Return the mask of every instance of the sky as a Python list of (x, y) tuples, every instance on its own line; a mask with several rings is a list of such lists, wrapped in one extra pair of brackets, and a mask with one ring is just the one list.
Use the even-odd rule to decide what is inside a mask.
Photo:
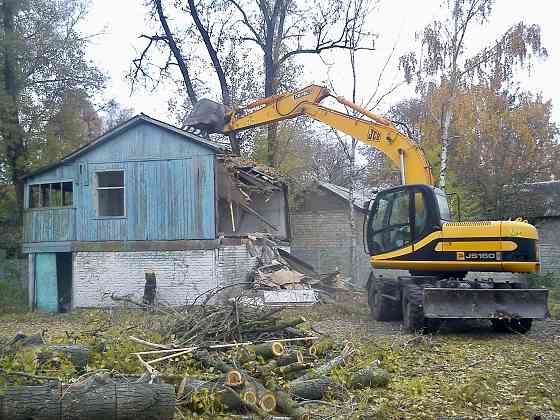
[[(89, 34), (94, 34), (87, 56), (110, 77), (104, 97), (114, 99), (138, 113), (142, 112), (165, 121), (174, 122), (168, 110), (168, 100), (171, 93), (164, 88), (151, 92), (138, 88), (131, 94), (130, 82), (125, 78), (135, 57), (144, 44), (137, 37), (147, 29), (147, 9), (144, 5), (144, 0), (91, 0), (91, 11), (83, 25), (83, 30)], [(374, 51), (361, 53), (358, 59), (358, 93), (357, 102), (362, 102), (371, 95), (384, 65), (394, 48), (394, 53), (382, 75), (380, 92), (384, 92), (403, 78), (397, 66), (399, 56), (409, 51), (418, 51), (418, 44), (414, 34), (442, 14), (441, 0), (380, 0), (378, 7), (373, 11), (368, 21), (371, 31), (378, 34)], [(520, 21), (540, 25), (543, 45), (548, 50), (549, 58), (536, 63), (529, 74), (521, 69), (517, 79), (522, 89), (541, 93), (546, 100), (551, 99), (553, 104), (553, 120), (560, 124), (560, 84), (557, 77), (560, 72), (560, 26), (556, 17), (560, 15), (560, 3), (555, 0), (496, 0), (492, 13), (490, 23), (471, 32), (468, 43), (470, 50), (475, 51), (497, 38), (512, 25)], [(324, 60), (329, 62), (328, 66), (317, 57), (306, 56), (298, 60), (304, 67), (301, 85), (331, 82), (337, 94), (351, 98), (351, 84), (347, 54), (340, 52), (327, 55)], [(404, 84), (382, 101), (376, 111), (382, 114), (394, 103), (414, 95), (412, 86)]]

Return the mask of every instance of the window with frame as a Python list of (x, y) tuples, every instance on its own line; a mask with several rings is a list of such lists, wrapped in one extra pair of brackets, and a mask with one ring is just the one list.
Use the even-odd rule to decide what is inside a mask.
[(125, 217), (125, 197), (124, 174), (124, 170), (115, 170), (113, 171), (96, 172), (97, 213), (99, 217)]
[(410, 222), (410, 199), (409, 191), (405, 189), (392, 192), (389, 192), (379, 196), (376, 208), (370, 222), (368, 243), (372, 255), (376, 255), (385, 252), (391, 251), (402, 247), (410, 243), (411, 239)]
[(68, 181), (66, 182), (47, 183), (39, 184), (34, 184), (29, 186), (29, 208), (45, 208), (68, 207), (73, 205), (73, 181)]

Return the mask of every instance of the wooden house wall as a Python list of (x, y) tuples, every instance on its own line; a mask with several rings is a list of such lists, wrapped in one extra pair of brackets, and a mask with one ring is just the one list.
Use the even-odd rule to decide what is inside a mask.
[[(189, 141), (178, 135), (148, 123), (142, 122), (135, 126), (78, 157), (72, 163), (59, 166), (27, 180), (26, 199), (29, 185), (44, 182), (73, 181), (73, 207), (45, 209), (27, 209), (25, 213), (24, 242), (137, 240), (215, 239), (214, 167), (215, 153), (210, 148)], [(125, 170), (125, 217), (98, 218), (96, 206), (95, 172), (112, 169)]]

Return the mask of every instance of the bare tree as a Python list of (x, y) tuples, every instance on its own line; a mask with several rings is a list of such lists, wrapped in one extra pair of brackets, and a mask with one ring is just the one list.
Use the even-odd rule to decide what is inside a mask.
[[(290, 0), (257, 1), (253, 0), (203, 0), (197, 3), (192, 0), (186, 0), (186, 4), (180, 1), (175, 2), (179, 9), (187, 12), (192, 22), (192, 28), (182, 32), (187, 35), (195, 34), (206, 51), (218, 80), (223, 104), (235, 106), (231, 93), (231, 82), (224, 62), (228, 45), (240, 45), (245, 49), (249, 48), (262, 58), (263, 95), (268, 98), (287, 86), (282, 82), (292, 79), (296, 67), (292, 61), (299, 54), (320, 54), (328, 50), (336, 49), (373, 50), (372, 37), (359, 22), (361, 17), (355, 14), (350, 2), (345, 4), (342, 0), (316, 1), (311, 4)], [(196, 87), (190, 70), (195, 66), (192, 60), (188, 60), (181, 51), (181, 35), (171, 30), (168, 16), (164, 13), (162, 0), (150, 0), (153, 16), (159, 20), (163, 33), (141, 36), (149, 41), (138, 58), (134, 60), (133, 80), (139, 76), (151, 77), (146, 69), (149, 49), (162, 43), (169, 49), (168, 59), (160, 69), (160, 74), (165, 74), (171, 66), (179, 66), (191, 103), (197, 103)], [(268, 164), (278, 166), (277, 125), (272, 123), (267, 130)], [(360, 45), (351, 45), (351, 31), (360, 32)], [(239, 144), (232, 140), (233, 152), (239, 151)]]

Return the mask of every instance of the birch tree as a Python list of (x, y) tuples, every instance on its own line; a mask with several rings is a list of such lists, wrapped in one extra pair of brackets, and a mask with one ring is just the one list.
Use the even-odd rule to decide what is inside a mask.
[(512, 26), (501, 36), (474, 54), (467, 53), (469, 38), (475, 28), (488, 24), (494, 0), (448, 0), (443, 3), (447, 10), (447, 17), (443, 20), (437, 20), (426, 26), (417, 36), (421, 44), (420, 53), (410, 52), (400, 58), (400, 66), (408, 83), (415, 81), (418, 92), (426, 92), (435, 84), (445, 91), (445, 96), (440, 109), (432, 116), (438, 121), (440, 146), (439, 175), (438, 186), (442, 189), (446, 189), (450, 144), (454, 140), (450, 130), (453, 115), (453, 103), (459, 89), (475, 82), (487, 81), (492, 84), (497, 84), (513, 79), (515, 67), (529, 63), (533, 57), (546, 57), (547, 53), (541, 44), (540, 29), (538, 25), (530, 25), (520, 22)]

